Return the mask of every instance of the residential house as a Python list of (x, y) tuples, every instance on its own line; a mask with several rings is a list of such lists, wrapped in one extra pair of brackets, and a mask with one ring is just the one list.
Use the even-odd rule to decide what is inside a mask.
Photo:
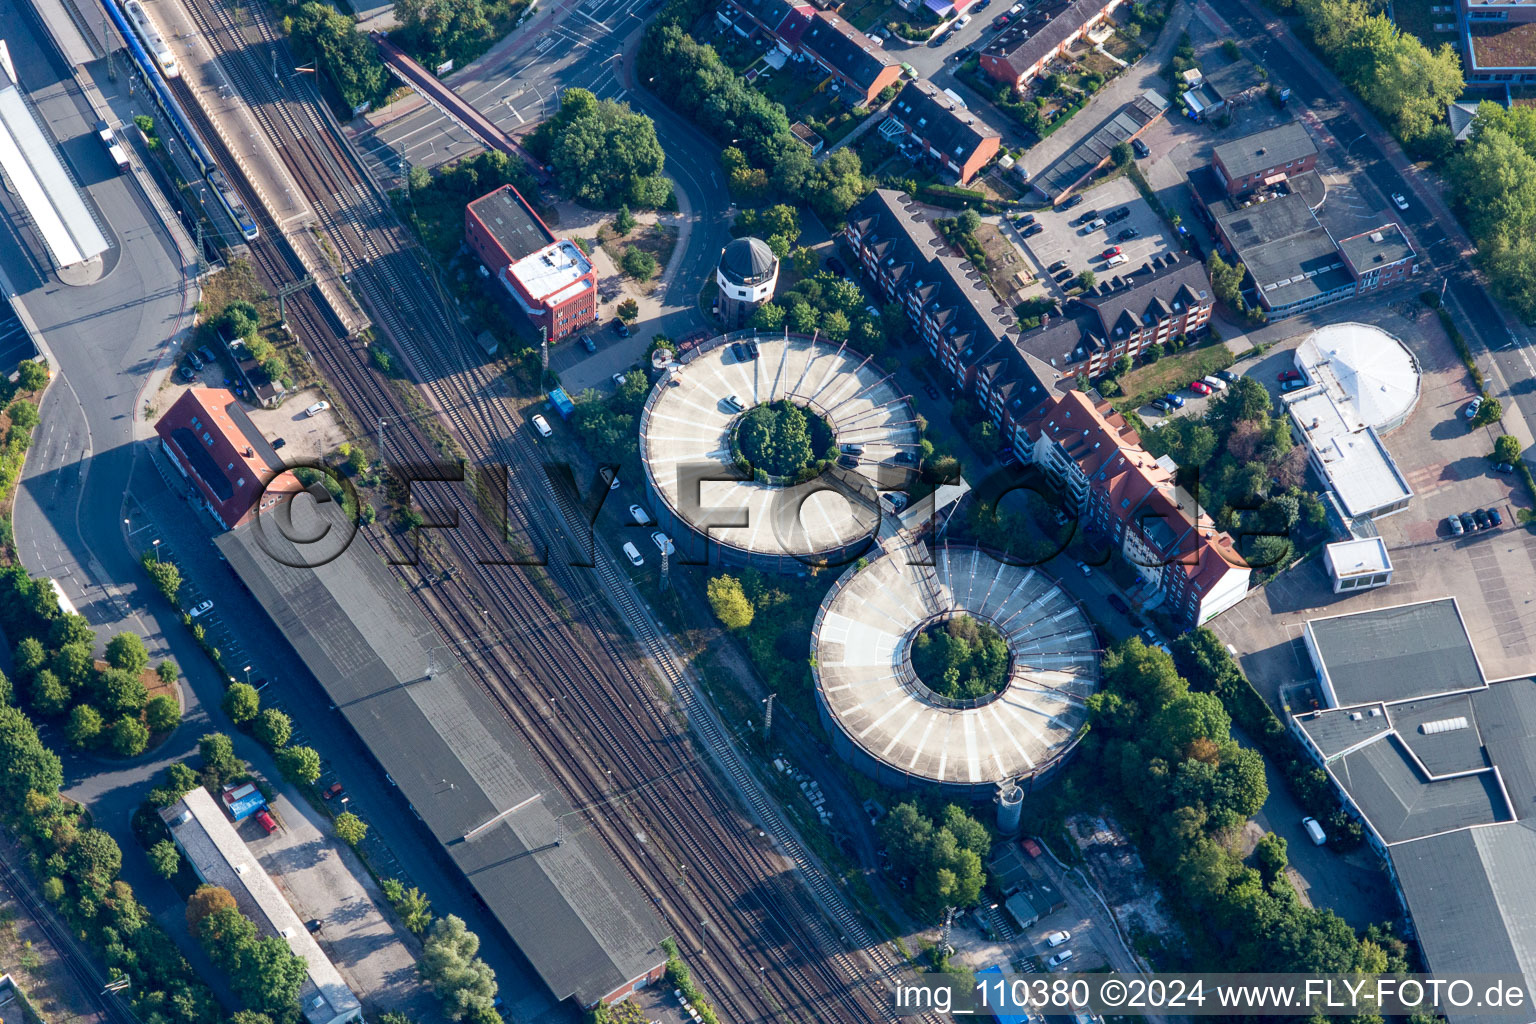
[(839, 15), (824, 10), (817, 11), (800, 38), (799, 50), (813, 60), (843, 88), (852, 92), (850, 100), (854, 106), (870, 107), (885, 88), (895, 86), (902, 76), (901, 64), (887, 55), (883, 49)]
[(890, 107), (890, 115), (916, 146), (950, 171), (962, 185), (970, 182), (996, 155), (1001, 145), (1000, 135), (930, 83), (911, 80), (898, 94)]
[(1042, 72), (1049, 61), (1059, 56), (1096, 26), (1102, 23), (1125, 0), (1055, 0), (1034, 7), (1023, 17), (1011, 23), (984, 48), (979, 59), (982, 70), (995, 80), (1020, 88)]

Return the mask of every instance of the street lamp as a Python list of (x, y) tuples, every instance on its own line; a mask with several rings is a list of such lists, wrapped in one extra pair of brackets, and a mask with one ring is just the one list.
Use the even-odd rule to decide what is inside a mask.
[(158, 548), (161, 542), (160, 538), (152, 541), (152, 542), (156, 563), (160, 561), (158, 554)]
[(243, 669), (245, 676), (246, 685), (250, 685), (250, 677), (251, 665), (246, 665)]

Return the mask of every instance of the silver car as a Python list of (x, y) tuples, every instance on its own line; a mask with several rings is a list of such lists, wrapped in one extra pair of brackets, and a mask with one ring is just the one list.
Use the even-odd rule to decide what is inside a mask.
[(1457, 515), (1450, 515), (1446, 521), (1452, 536), (1459, 536), (1464, 534), (1464, 528)]

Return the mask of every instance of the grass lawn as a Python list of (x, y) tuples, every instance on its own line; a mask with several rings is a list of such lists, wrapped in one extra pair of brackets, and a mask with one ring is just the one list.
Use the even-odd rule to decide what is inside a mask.
[(1231, 352), (1220, 342), (1212, 342), (1197, 348), (1190, 348), (1172, 355), (1165, 356), (1154, 363), (1136, 368), (1119, 381), (1124, 395), (1112, 403), (1117, 410), (1136, 409), (1154, 399), (1229, 366), (1235, 361)]
[(658, 285), (677, 243), (677, 229), (669, 226), (650, 224), (637, 224), (628, 234), (620, 236), (615, 233), (610, 223), (605, 223), (598, 229), (597, 240), (606, 254), (622, 269), (621, 261), (625, 250), (632, 246), (650, 253), (656, 259), (656, 271), (650, 280), (640, 286), (648, 293)]

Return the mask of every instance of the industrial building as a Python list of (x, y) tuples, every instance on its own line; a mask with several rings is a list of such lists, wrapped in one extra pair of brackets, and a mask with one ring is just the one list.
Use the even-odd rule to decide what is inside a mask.
[[(1016, 783), (1026, 792), (1052, 778), (1077, 743), (1087, 720), (1086, 698), (1097, 688), (1099, 643), (1089, 616), (1057, 582), (1037, 569), (1001, 563), (978, 548), (943, 546), (934, 551), (905, 534), (886, 539), (886, 552), (866, 565), (850, 567), (822, 600), (812, 631), (812, 668), (819, 712), (838, 752), (865, 773), (894, 788), (928, 788), (976, 801), (993, 797), (1000, 785)], [(994, 695), (970, 700), (953, 700), (936, 693), (915, 674), (911, 645), (924, 629), (962, 614), (993, 625), (1007, 640), (1011, 663), (1005, 687)]]
[(283, 500), (285, 495), (301, 488), (264, 436), (251, 420), (234, 394), (226, 389), (196, 387), (187, 389), (154, 425), (163, 452), (199, 498), (202, 506), (222, 529), (232, 528)]
[[(869, 358), (841, 344), (790, 333), (763, 335), (745, 331), (717, 337), (684, 351), (649, 397), (640, 418), (640, 453), (659, 528), (673, 540), (683, 562), (747, 565), (770, 571), (803, 572), (809, 564), (845, 564), (869, 546), (882, 520), (881, 490), (897, 490), (915, 466), (920, 437), (913, 409), (900, 387)], [(753, 407), (782, 400), (802, 407), (824, 419), (843, 450), (835, 466), (803, 483), (746, 475), (736, 464), (734, 432), (742, 414)]]
[(362, 1019), (362, 1005), (245, 843), (218, 804), (203, 787), (196, 787), (174, 804), (160, 812), (174, 842), (198, 878), (206, 884), (228, 890), (241, 913), (255, 924), (258, 938), (279, 936), (306, 965), (306, 978), (299, 994), (301, 1011), (308, 1024), (339, 1024)]
[(730, 329), (742, 327), (755, 310), (771, 299), (775, 291), (780, 267), (779, 262), (766, 242), (754, 237), (742, 237), (734, 240), (723, 248), (716, 272), (719, 316)]
[[(1327, 707), (1293, 716), (1291, 728), (1364, 826), (1368, 842), (1384, 858), (1393, 886), (1430, 971), (1438, 975), (1501, 974), (1523, 976), (1527, 991), (1536, 985), (1536, 887), (1536, 698), (1536, 679), (1486, 680), (1453, 598), (1308, 621), (1303, 637)], [(1450, 1009), (1450, 1024), (1493, 1024), (1503, 1016)]]
[(1380, 437), (1403, 424), (1416, 406), (1421, 388), (1419, 363), (1405, 344), (1387, 332), (1371, 325), (1348, 322), (1328, 325), (1309, 334), (1295, 350), (1294, 363), (1310, 386), (1281, 396), (1298, 440), (1306, 445), (1312, 467), (1334, 493), (1350, 518), (1378, 518), (1406, 509), (1414, 494)]
[(292, 532), (263, 528), (262, 518), (254, 519), (216, 539), (222, 554), (314, 677), (308, 684), (322, 689), (397, 787), (447, 859), (454, 862), (557, 1000), (569, 999), (584, 1008), (619, 999), (660, 978), (664, 970), (663, 924), (592, 830), (566, 826), (574, 810), (482, 686), (462, 669), (453, 648), (443, 641), (381, 559), (361, 537), (338, 552), (324, 541), (309, 546), (291, 539), (352, 533), (343, 509), (302, 496), (291, 501)]
[(545, 330), (550, 342), (562, 340), (597, 320), (596, 274), (588, 258), (572, 241), (557, 238), (513, 186), (507, 185), (467, 204), (465, 215), (465, 239), (488, 273), (501, 284), (507, 297), (526, 315), (535, 330)]

